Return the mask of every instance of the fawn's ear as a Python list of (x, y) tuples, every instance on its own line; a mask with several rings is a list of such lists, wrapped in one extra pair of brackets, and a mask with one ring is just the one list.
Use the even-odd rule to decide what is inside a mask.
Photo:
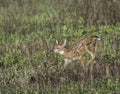
[(56, 44), (58, 44), (58, 40), (56, 40)]
[(62, 44), (63, 47), (67, 45), (66, 44), (67, 39), (65, 39), (63, 45)]

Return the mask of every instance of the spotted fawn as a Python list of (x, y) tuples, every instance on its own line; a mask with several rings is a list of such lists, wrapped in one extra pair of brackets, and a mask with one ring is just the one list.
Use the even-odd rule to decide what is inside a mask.
[(84, 68), (84, 66), (83, 57), (86, 52), (90, 54), (91, 56), (92, 57), (88, 60), (87, 65), (94, 60), (96, 56), (97, 44), (96, 44), (98, 39), (99, 41), (100, 39), (101, 38), (97, 35), (91, 35), (89, 36), (88, 36), (81, 38), (72, 45), (69, 49), (65, 48), (67, 40), (65, 39), (63, 44), (61, 45), (59, 44), (57, 40), (56, 41), (56, 45), (54, 47), (54, 53), (58, 53), (62, 55), (64, 58), (64, 67), (65, 67), (69, 64), (74, 60), (79, 59), (83, 68)]

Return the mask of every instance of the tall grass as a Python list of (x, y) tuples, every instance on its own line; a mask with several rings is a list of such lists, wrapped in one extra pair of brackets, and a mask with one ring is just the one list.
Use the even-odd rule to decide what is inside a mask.
[[(115, 94), (120, 92), (120, 28), (119, 23), (120, 19), (118, 15), (119, 15), (119, 0), (88, 0), (63, 0), (65, 1), (55, 0), (20, 0), (17, 1), (13, 0), (4, 0), (0, 2), (0, 94), (17, 94), (21, 93), (30, 94)], [(88, 69), (88, 71), (83, 70), (78, 60), (68, 66), (66, 69), (63, 69), (63, 57), (62, 57), (51, 52), (55, 44), (55, 40), (57, 39), (62, 42), (66, 37), (67, 41), (67, 46), (68, 48), (78, 39), (85, 35), (89, 35), (90, 34), (96, 35), (97, 34), (101, 35), (101, 39), (98, 43), (97, 59), (93, 61), (91, 65)], [(89, 59), (89, 55), (85, 54), (85, 60)]]

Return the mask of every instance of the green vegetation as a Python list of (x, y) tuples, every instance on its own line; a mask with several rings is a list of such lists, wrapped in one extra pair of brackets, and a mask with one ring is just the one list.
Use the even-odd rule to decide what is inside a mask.
[[(87, 0), (69, 0), (10, 0), (1, 0), (0, 3), (0, 94), (116, 94), (120, 93), (120, 15), (120, 11), (119, 0)], [(67, 47), (69, 47), (78, 39), (85, 35), (89, 35), (91, 34), (95, 34), (101, 35), (101, 41), (98, 41), (98, 45), (97, 58), (86, 71), (83, 70), (78, 60), (70, 65), (64, 71), (63, 66), (63, 58), (59, 55), (55, 54), (51, 51), (55, 44), (55, 40), (57, 39), (62, 42), (66, 37), (67, 41)], [(89, 58), (86, 53), (85, 60)]]

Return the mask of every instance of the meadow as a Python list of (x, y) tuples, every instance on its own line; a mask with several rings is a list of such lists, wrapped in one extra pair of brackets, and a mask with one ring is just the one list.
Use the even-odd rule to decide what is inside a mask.
[[(119, 0), (66, 0), (1, 0), (0, 3), (0, 94), (119, 94), (120, 92), (120, 16), (119, 18), (120, 12)], [(62, 42), (67, 38), (67, 49), (77, 40), (86, 35), (100, 35), (101, 39), (98, 43), (97, 58), (91, 64), (87, 71), (83, 70), (79, 61), (75, 61), (71, 64), (65, 69), (63, 67), (63, 57), (59, 55), (52, 52), (56, 39)], [(91, 57), (86, 53), (84, 59), (86, 61)]]

